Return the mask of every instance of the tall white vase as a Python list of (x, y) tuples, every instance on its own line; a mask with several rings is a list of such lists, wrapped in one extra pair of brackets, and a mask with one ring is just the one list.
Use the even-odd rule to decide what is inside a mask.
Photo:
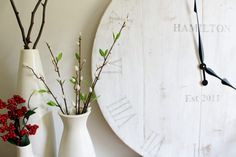
[(91, 140), (87, 127), (87, 120), (89, 115), (91, 111), (89, 110), (88, 112), (82, 115), (67, 115), (59, 114), (61, 118), (64, 125), (64, 128), (60, 145), (59, 153), (59, 157), (96, 157), (92, 141)]
[(17, 157), (36, 157), (33, 153), (31, 144), (28, 145), (23, 147), (17, 146), (16, 147), (16, 153)]
[[(31, 104), (32, 109), (33, 108), (37, 107), (36, 114), (35, 114), (31, 117), (29, 122), (31, 123), (35, 123), (39, 125), (39, 128), (36, 135), (35, 136), (31, 136), (30, 139), (32, 145), (33, 151), (38, 157), (55, 157), (55, 140), (52, 113), (51, 111), (48, 111), (48, 107), (46, 105), (45, 101), (45, 96), (38, 94), (37, 94), (32, 97), (30, 105)], [(40, 51), (31, 49), (29, 50), (22, 50), (20, 55), (20, 59), (18, 72), (17, 87), (17, 94), (21, 95), (23, 98), (28, 99), (34, 90), (45, 89), (45, 88), (41, 82), (37, 79), (35, 77), (29, 69), (25, 67), (26, 65), (34, 69), (35, 72), (39, 75), (44, 76), (42, 65), (39, 53), (39, 52)]]

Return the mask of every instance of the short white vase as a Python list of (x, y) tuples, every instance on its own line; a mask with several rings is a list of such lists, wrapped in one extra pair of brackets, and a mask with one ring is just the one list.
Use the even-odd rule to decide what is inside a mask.
[(32, 149), (32, 145), (30, 143), (29, 145), (21, 147), (20, 146), (16, 146), (16, 153), (17, 157), (36, 157), (33, 153)]
[(80, 115), (66, 115), (59, 113), (60, 116), (62, 120), (64, 126), (59, 152), (59, 157), (96, 157), (92, 141), (87, 128), (87, 120), (92, 110), (88, 110), (88, 112), (84, 114)]
[[(46, 104), (45, 106), (45, 96), (44, 96), (40, 94), (35, 94), (32, 98), (30, 103), (31, 107), (32, 108), (33, 108), (37, 107), (36, 114), (35, 114), (31, 117), (29, 122), (31, 123), (35, 123), (39, 125), (39, 128), (36, 135), (31, 137), (30, 136), (30, 140), (32, 145), (33, 152), (39, 157), (56, 157), (55, 146), (54, 127), (53, 123), (52, 112), (47, 110), (49, 109), (48, 108)], [(32, 68), (33, 68), (37, 75), (44, 76), (42, 65), (39, 53), (39, 51), (35, 49), (31, 49), (27, 50), (22, 50), (20, 55), (20, 59), (18, 72), (17, 87), (17, 93), (25, 99), (28, 99), (34, 90), (45, 89), (45, 88), (41, 82), (34, 76), (30, 69), (29, 69), (24, 66), (28, 66)]]

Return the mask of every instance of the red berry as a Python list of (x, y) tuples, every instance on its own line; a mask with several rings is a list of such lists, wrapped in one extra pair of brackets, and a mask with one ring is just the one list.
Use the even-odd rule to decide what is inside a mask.
[(4, 142), (8, 140), (8, 136), (6, 135), (2, 136), (1, 137)]
[(14, 98), (11, 98), (7, 100), (8, 104), (11, 105), (17, 105), (17, 104)]
[(37, 130), (39, 127), (38, 125), (29, 125), (31, 124), (27, 125), (26, 126), (29, 131), (30, 136), (31, 135), (35, 135)]
[(8, 131), (15, 131), (16, 129), (13, 123), (10, 123), (9, 128), (8, 126)]
[(6, 114), (2, 114), (1, 116), (0, 114), (0, 124), (5, 124), (7, 122), (7, 118), (8, 118)]
[(20, 136), (28, 135), (28, 131), (25, 129), (24, 129), (20, 131)]
[(0, 98), (0, 109), (4, 109), (6, 107), (6, 103), (2, 100)]
[(22, 97), (18, 95), (14, 95), (13, 97), (15, 101), (17, 104), (21, 104), (26, 102)]

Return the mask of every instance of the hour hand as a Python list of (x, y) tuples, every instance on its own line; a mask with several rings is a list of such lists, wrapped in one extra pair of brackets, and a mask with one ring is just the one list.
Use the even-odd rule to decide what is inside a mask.
[(202, 63), (200, 65), (200, 69), (201, 69), (203, 74), (203, 78), (202, 82), (201, 82), (203, 86), (207, 86), (208, 85), (208, 81), (206, 79), (206, 70), (205, 72), (206, 68), (206, 64)]

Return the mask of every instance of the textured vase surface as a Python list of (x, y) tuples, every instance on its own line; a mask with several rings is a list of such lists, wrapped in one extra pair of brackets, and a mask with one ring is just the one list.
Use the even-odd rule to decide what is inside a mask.
[(28, 145), (23, 147), (17, 146), (16, 147), (16, 153), (17, 157), (36, 157), (33, 153), (32, 149), (32, 145), (30, 144)]
[[(29, 123), (35, 123), (40, 126), (39, 127), (39, 128), (36, 135), (35, 136), (31, 136), (30, 139), (32, 146), (33, 151), (37, 157), (55, 157), (55, 140), (53, 122), (52, 116), (52, 112), (48, 110), (48, 106), (47, 108), (45, 98), (46, 97), (41, 94), (35, 94), (32, 98), (30, 103), (30, 107), (33, 108), (37, 107), (36, 114), (30, 117), (30, 119)], [(33, 68), (37, 75), (42, 76), (44, 76), (42, 65), (40, 57), (39, 52), (38, 50), (31, 49), (29, 50), (22, 50), (20, 55), (20, 59), (18, 72), (17, 85), (17, 94), (21, 95), (23, 98), (28, 100), (31, 94), (34, 90), (45, 89), (45, 88), (42, 83), (38, 80), (26, 66)]]
[(59, 152), (59, 157), (96, 157), (92, 141), (91, 140), (87, 127), (87, 120), (89, 115), (91, 111), (90, 110), (86, 113), (81, 115), (64, 115), (59, 113), (60, 116), (62, 120), (64, 126)]

